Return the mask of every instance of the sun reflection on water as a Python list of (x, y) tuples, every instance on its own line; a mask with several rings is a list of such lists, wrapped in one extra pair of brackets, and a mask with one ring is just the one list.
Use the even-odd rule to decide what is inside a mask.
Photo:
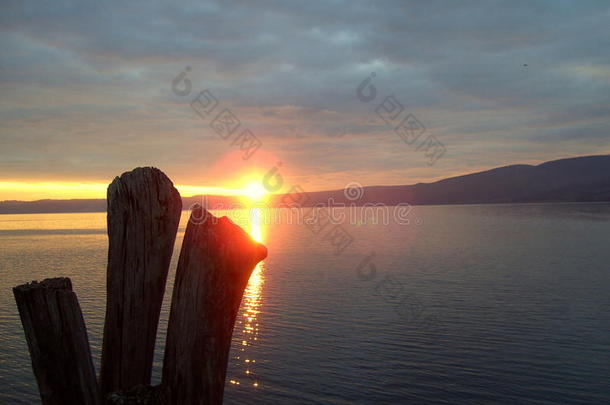
[[(261, 311), (262, 303), (261, 294), (265, 279), (264, 274), (265, 265), (263, 260), (256, 266), (251, 275), (243, 296), (240, 315), (237, 320), (235, 330), (237, 339), (234, 339), (234, 345), (239, 344), (239, 349), (233, 360), (238, 366), (239, 371), (237, 375), (228, 381), (233, 385), (259, 387), (261, 383), (255, 371), (256, 367), (256, 360), (253, 356), (251, 349), (257, 342), (259, 338), (259, 315)], [(253, 239), (259, 242), (263, 242), (263, 229), (261, 218), (262, 214), (260, 208), (254, 208), (250, 210), (249, 232)]]

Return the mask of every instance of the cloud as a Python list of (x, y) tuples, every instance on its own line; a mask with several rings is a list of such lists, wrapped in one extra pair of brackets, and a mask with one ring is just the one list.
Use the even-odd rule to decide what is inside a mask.
[[(4, 180), (54, 178), (95, 181), (111, 178), (122, 170), (141, 164), (158, 165), (180, 177), (174, 180), (186, 185), (198, 180), (222, 187), (201, 173), (233, 149), (190, 109), (189, 102), (196, 92), (208, 88), (262, 140), (264, 150), (291, 165), (295, 177), (317, 188), (338, 187), (350, 181), (390, 184), (424, 181), (466, 171), (516, 162), (531, 162), (578, 154), (595, 154), (610, 150), (607, 108), (610, 104), (610, 39), (606, 29), (610, 8), (606, 2), (462, 2), (450, 5), (439, 1), (334, 1), (297, 2), (193, 1), (172, 5), (162, 2), (55, 2), (5, 1), (0, 7), (0, 165)], [(431, 168), (422, 154), (402, 142), (390, 127), (375, 119), (375, 107), (390, 93), (448, 147), (446, 156)], [(171, 80), (188, 66), (194, 94), (183, 99), (171, 93)], [(356, 98), (356, 87), (374, 71), (378, 98), (367, 105)]]

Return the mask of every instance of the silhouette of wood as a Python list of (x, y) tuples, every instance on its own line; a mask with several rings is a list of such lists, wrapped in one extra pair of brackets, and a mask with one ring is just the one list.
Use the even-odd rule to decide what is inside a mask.
[(193, 211), (187, 227), (179, 259), (170, 313), (163, 370), (162, 384), (168, 394), (169, 404), (183, 405), (196, 404), (216, 405), (222, 403), (230, 343), (237, 312), (248, 280), (257, 263), (266, 257), (267, 249), (262, 245), (253, 241), (249, 235), (226, 217), (216, 218), (201, 207), (197, 207)]
[(35, 281), (15, 287), (13, 291), (23, 326), (31, 358), (33, 370), (37, 381), (43, 405), (63, 405), (70, 404), (99, 405), (99, 392), (84, 320), (76, 294), (72, 290), (70, 278), (51, 278), (40, 282)]
[(106, 400), (105, 405), (167, 405), (167, 400), (164, 391), (161, 386), (137, 386), (125, 392), (110, 393)]
[(118, 177), (109, 185), (107, 196), (108, 211), (107, 218), (109, 244), (107, 274), (107, 304), (103, 343), (100, 382), (104, 399), (110, 392), (127, 390), (139, 385), (149, 385), (151, 374), (158, 321), (182, 206), (180, 195), (166, 175), (156, 168), (137, 168)]
[(167, 276), (182, 208), (181, 198), (171, 182), (161, 171), (153, 168), (138, 168), (115, 179), (108, 188), (108, 215), (107, 219), (109, 242), (107, 274), (107, 303), (99, 390), (96, 379), (83, 317), (70, 280), (66, 278), (47, 279), (40, 283), (24, 284), (13, 289), (24, 328), (43, 404), (79, 404), (88, 405), (113, 404), (186, 405), (193, 404), (218, 405), (222, 403), (231, 338), (238, 309), (249, 278), (257, 263), (266, 257), (267, 249), (226, 217), (216, 218), (201, 207), (194, 208), (187, 227), (178, 265), (169, 322), (161, 386), (150, 387), (150, 381), (157, 329)]

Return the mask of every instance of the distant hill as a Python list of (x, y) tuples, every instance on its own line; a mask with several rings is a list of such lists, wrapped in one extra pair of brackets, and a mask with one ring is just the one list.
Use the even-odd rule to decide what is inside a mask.
[[(389, 205), (404, 203), (417, 205), (470, 204), (522, 203), (543, 202), (610, 202), (610, 155), (571, 158), (552, 161), (537, 165), (513, 165), (446, 179), (431, 183), (420, 183), (413, 185), (363, 187), (362, 197), (356, 201), (347, 200), (343, 190), (312, 192), (307, 194), (308, 200), (306, 205), (311, 206), (315, 204), (326, 205), (331, 197), (335, 203), (362, 205), (372, 203), (383, 203)], [(0, 201), (0, 214), (32, 213), (99, 212), (107, 211), (105, 199), (74, 199), (72, 200), (42, 200), (29, 202), (15, 201)], [(233, 198), (221, 196), (209, 196), (207, 201), (210, 207), (221, 205), (227, 208), (238, 201)], [(203, 200), (200, 196), (182, 198), (185, 210), (194, 203)], [(279, 194), (272, 199), (269, 206), (282, 206), (287, 199)]]
[(82, 212), (106, 212), (106, 199), (82, 199), (56, 200), (44, 199), (46, 200), (28, 201), (4, 201), (0, 202), (0, 214), (42, 213), (59, 213)]
[[(435, 182), (401, 186), (377, 186), (365, 187), (362, 199), (358, 200), (356, 204), (373, 203), (384, 203), (392, 206), (401, 202), (417, 205), (464, 204), (525, 203), (540, 202), (589, 202), (610, 201), (610, 155), (571, 158), (552, 161), (535, 166), (529, 165), (513, 165), (456, 177), (452, 177)], [(345, 198), (343, 190), (309, 193), (311, 200), (320, 203), (332, 197), (335, 202), (344, 203), (350, 202)]]

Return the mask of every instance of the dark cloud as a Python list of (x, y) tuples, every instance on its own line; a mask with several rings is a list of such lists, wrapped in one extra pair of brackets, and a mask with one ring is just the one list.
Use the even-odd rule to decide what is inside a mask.
[[(442, 1), (358, 1), (256, 2), (236, 1), (164, 3), (160, 2), (4, 1), (0, 7), (0, 166), (5, 179), (30, 177), (107, 178), (117, 173), (116, 165), (157, 164), (177, 168), (180, 183), (191, 183), (190, 166), (200, 172), (231, 149), (192, 113), (187, 101), (170, 93), (170, 81), (188, 65), (195, 92), (207, 87), (265, 142), (264, 148), (293, 165), (295, 174), (306, 181), (348, 182), (356, 174), (370, 183), (405, 183), (518, 161), (529, 162), (573, 155), (609, 151), (610, 60), (609, 5), (606, 1), (571, 2), (549, 1), (463, 1), (455, 4)], [(445, 143), (449, 153), (433, 167), (375, 117), (374, 108), (390, 93)], [(373, 71), (378, 98), (367, 105), (356, 98), (356, 87)]]

